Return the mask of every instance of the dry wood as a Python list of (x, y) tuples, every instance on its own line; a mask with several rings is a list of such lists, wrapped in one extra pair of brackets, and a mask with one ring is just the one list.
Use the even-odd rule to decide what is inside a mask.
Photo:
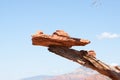
[(49, 51), (54, 53), (65, 58), (72, 60), (84, 66), (92, 69), (97, 71), (102, 74), (107, 76), (113, 80), (120, 80), (120, 66), (111, 66), (104, 63), (96, 58), (96, 54), (93, 50), (89, 51), (87, 51), (83, 50), (79, 51), (72, 49), (70, 49), (70, 47), (75, 46), (84, 46), (90, 43), (90, 41), (89, 40), (74, 38), (70, 37), (67, 33), (61, 30), (57, 30), (57, 31), (52, 34), (53, 35), (48, 35), (42, 33), (44, 32), (40, 31), (36, 33), (36, 34), (32, 36), (32, 44), (35, 45), (49, 47), (48, 49)]
[(84, 51), (84, 50), (79, 51), (72, 49), (66, 48), (68, 47), (56, 46), (50, 46), (48, 49), (49, 51), (54, 53), (65, 58), (72, 60), (84, 66), (92, 69), (97, 71), (102, 74), (107, 76), (113, 80), (120, 80), (120, 67), (118, 66), (115, 67), (113, 66), (108, 65), (99, 60), (92, 56), (88, 55), (88, 51)]

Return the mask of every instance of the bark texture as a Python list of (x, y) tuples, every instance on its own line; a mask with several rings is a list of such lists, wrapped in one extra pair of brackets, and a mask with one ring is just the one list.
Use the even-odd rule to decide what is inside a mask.
[(96, 54), (93, 50), (87, 51), (83, 50), (79, 51), (72, 49), (70, 49), (70, 47), (75, 46), (84, 46), (90, 43), (90, 41), (88, 40), (83, 39), (75, 38), (70, 37), (67, 33), (62, 30), (55, 30), (57, 31), (52, 34), (53, 35), (48, 35), (42, 33), (44, 32), (40, 31), (38, 32), (34, 35), (32, 35), (32, 44), (35, 45), (48, 47), (48, 49), (49, 51), (54, 53), (58, 55), (73, 61), (78, 63), (84, 66), (92, 69), (97, 71), (102, 74), (107, 76), (113, 80), (120, 80), (120, 67), (118, 66), (111, 66), (104, 63), (96, 58)]
[(72, 49), (66, 48), (68, 47), (54, 46), (50, 46), (48, 49), (49, 51), (54, 53), (65, 58), (72, 60), (84, 66), (92, 69), (97, 71), (102, 74), (107, 76), (113, 80), (120, 80), (120, 67), (118, 66), (112, 66), (108, 65), (97, 59), (95, 57), (88, 54), (88, 51), (83, 50), (79, 51)]

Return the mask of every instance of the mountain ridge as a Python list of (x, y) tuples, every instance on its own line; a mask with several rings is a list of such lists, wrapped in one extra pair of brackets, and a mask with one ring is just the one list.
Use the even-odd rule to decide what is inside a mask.
[(79, 67), (79, 68), (75, 70), (70, 73), (62, 74), (63, 75), (51, 76), (37, 76), (23, 79), (21, 80), (111, 80), (111, 79), (103, 75), (102, 75), (95, 71), (85, 67), (80, 66), (82, 67)]

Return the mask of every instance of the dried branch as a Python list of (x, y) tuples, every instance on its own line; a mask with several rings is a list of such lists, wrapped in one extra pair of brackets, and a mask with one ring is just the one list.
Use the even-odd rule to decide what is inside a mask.
[(49, 51), (54, 53), (65, 58), (72, 60), (75, 62), (76, 62), (84, 66), (92, 69), (97, 71), (102, 74), (107, 76), (113, 80), (120, 80), (120, 67), (118, 66), (110, 66), (104, 63), (96, 58), (96, 54), (93, 50), (89, 51), (87, 51), (83, 50), (79, 51), (72, 49), (70, 49), (70, 47), (75, 46), (84, 46), (90, 43), (90, 41), (89, 40), (74, 38), (70, 37), (67, 33), (62, 30), (58, 30), (51, 35), (47, 35), (40, 31), (36, 33), (36, 34), (32, 36), (32, 43), (33, 45), (37, 45), (42, 46), (49, 47), (48, 49)]
[(86, 67), (90, 68), (99, 72), (100, 73), (109, 77), (113, 80), (120, 80), (120, 67), (117, 66), (116, 68), (108, 65), (99, 60), (92, 56), (88, 54), (88, 51), (84, 51), (84, 50), (79, 51), (72, 49), (68, 49), (67, 47), (55, 46), (50, 46), (48, 49), (49, 51), (54, 53), (65, 58), (72, 60)]

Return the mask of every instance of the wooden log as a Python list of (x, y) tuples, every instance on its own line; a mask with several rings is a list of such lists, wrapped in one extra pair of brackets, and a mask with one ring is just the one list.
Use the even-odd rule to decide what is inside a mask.
[(117, 66), (117, 67), (112, 66), (108, 65), (97, 59), (93, 56), (89, 55), (88, 56), (88, 51), (84, 51), (84, 50), (79, 51), (72, 49), (66, 48), (68, 47), (56, 46), (50, 46), (48, 49), (49, 51), (54, 53), (65, 58), (72, 60), (84, 66), (92, 69), (95, 70), (104, 75), (107, 76), (113, 80), (120, 80), (120, 67)]
[(89, 51), (87, 51), (83, 50), (79, 51), (72, 49), (70, 49), (70, 47), (75, 46), (84, 46), (90, 43), (90, 41), (88, 40), (78, 38), (74, 38), (70, 37), (67, 33), (62, 30), (58, 30), (51, 35), (47, 35), (45, 34), (41, 31), (37, 32), (36, 34), (32, 35), (32, 44), (35, 45), (49, 47), (48, 49), (49, 51), (54, 53), (65, 58), (72, 60), (75, 62), (76, 62), (84, 66), (92, 69), (97, 71), (102, 74), (107, 76), (113, 80), (120, 80), (120, 66), (111, 66), (104, 63), (96, 58), (96, 54), (93, 50)]

